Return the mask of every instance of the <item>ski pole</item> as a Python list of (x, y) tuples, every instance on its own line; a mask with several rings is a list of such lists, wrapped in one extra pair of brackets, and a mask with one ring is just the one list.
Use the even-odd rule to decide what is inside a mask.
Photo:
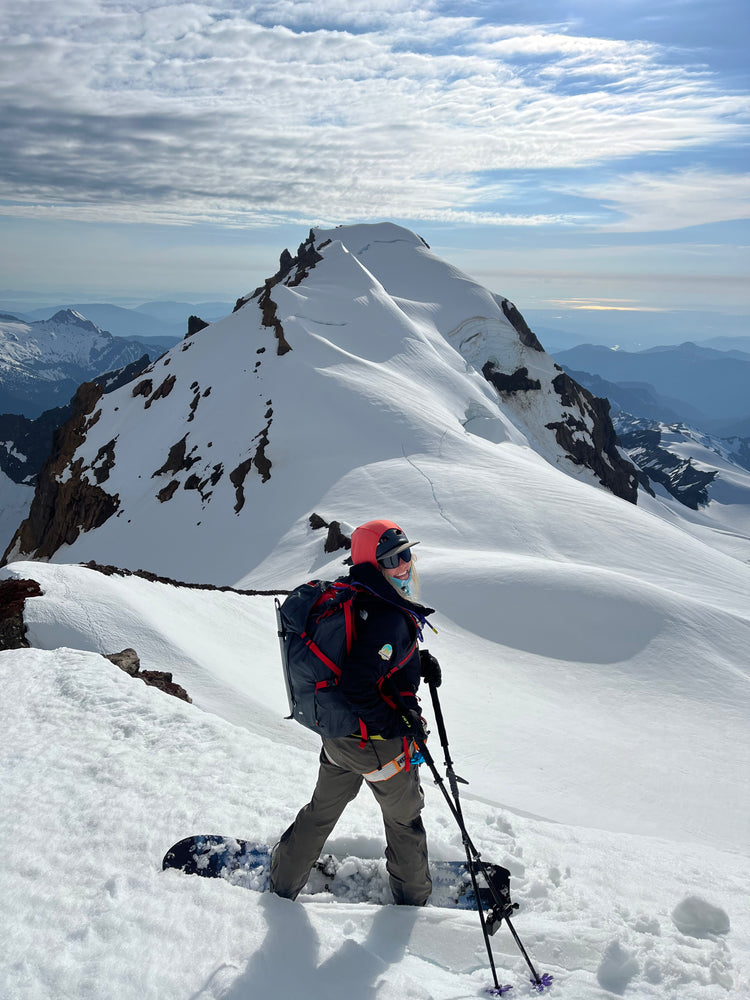
[(394, 692), (396, 701), (402, 712), (402, 716), (411, 729), (414, 739), (433, 777), (457, 823), (461, 832), (467, 859), (467, 866), (471, 879), (489, 962), (494, 983), (493, 992), (500, 996), (506, 989), (499, 983), (484, 913), (481, 903), (480, 894), (472, 853), (478, 855), (471, 842), (460, 811), (460, 805), (451, 798), (444, 786), (444, 779), (440, 774), (431, 753), (414, 720), (410, 717), (410, 713), (399, 692)]
[(488, 929), (476, 876), (477, 871), (481, 873), (487, 884), (495, 904), (492, 911), (493, 921), (505, 921), (532, 975), (532, 984), (539, 993), (552, 982), (548, 974), (540, 977), (509, 918), (510, 900), (502, 898), (489, 867), (484, 862), (470, 838), (464, 822), (459, 798), (458, 783), (468, 784), (465, 779), (458, 777), (455, 773), (450, 755), (443, 714), (435, 686), (431, 682), (429, 685), (438, 732), (445, 757), (445, 765), (453, 798), (448, 793), (423, 736), (423, 727), (415, 721), (399, 692), (394, 690), (395, 700), (402, 712), (402, 717), (412, 731), (415, 740), (460, 830), (467, 858), (467, 865), (476, 899), (480, 922), (495, 985), (492, 992), (499, 996), (505, 990), (498, 983)]
[[(495, 902), (492, 915), (497, 919), (505, 921), (532, 975), (532, 983), (539, 992), (551, 983), (551, 977), (547, 974), (539, 976), (510, 919), (509, 913), (510, 905), (510, 897), (503, 899), (488, 867), (482, 860), (466, 832), (467, 859), (470, 848), (474, 855), (473, 862), (485, 878)], [(445, 765), (455, 802), (456, 810), (461, 819), (462, 834), (465, 830), (459, 799), (458, 782), (468, 784), (466, 780), (455, 775), (450, 754), (442, 709), (436, 687), (433, 683), (429, 683), (430, 693), (439, 734), (445, 757)]]

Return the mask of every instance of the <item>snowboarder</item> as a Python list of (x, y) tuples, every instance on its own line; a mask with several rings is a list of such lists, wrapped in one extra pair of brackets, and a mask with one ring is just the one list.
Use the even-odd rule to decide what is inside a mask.
[(442, 679), (439, 663), (428, 651), (417, 648), (422, 626), (433, 610), (417, 603), (417, 582), (412, 545), (400, 527), (390, 520), (373, 520), (359, 526), (352, 534), (352, 565), (347, 582), (361, 587), (354, 604), (355, 638), (341, 671), (340, 691), (362, 721), (362, 731), (340, 738), (323, 738), (318, 779), (312, 798), (282, 835), (272, 855), (270, 887), (277, 894), (294, 900), (307, 882), (310, 873), (343, 810), (366, 780), (382, 811), (386, 838), (386, 866), (395, 903), (424, 906), (431, 892), (426, 835), (420, 815), (424, 802), (417, 769), (410, 761), (416, 750), (412, 735), (426, 736), (416, 694), (421, 678), (438, 687)]

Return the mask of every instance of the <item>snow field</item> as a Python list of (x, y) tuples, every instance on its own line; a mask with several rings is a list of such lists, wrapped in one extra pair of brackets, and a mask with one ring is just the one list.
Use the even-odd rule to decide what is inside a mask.
[[(419, 562), (425, 595), (454, 616), (433, 615), (439, 635), (426, 631), (425, 644), (443, 663), (442, 701), (450, 738), (461, 747), (461, 765), (474, 793), (489, 801), (564, 822), (744, 850), (750, 818), (743, 789), (750, 759), (745, 733), (750, 691), (734, 652), (750, 641), (750, 626), (745, 621), (619, 573), (525, 557), (476, 552), (445, 554), (424, 544)], [(282, 718), (288, 713), (279, 655), (273, 599), (225, 592), (174, 587), (134, 577), (106, 576), (85, 567), (21, 562), (2, 569), (0, 575), (38, 579), (44, 594), (26, 603), (25, 618), (31, 645), (51, 650), (61, 646), (110, 653), (135, 646), (144, 667), (171, 671), (199, 707), (281, 744), (317, 753), (316, 736)], [(328, 562), (309, 573), (331, 579), (345, 570)], [(421, 693), (426, 717), (433, 717), (428, 692)], [(322, 551), (322, 538), (310, 542)]]
[[(339, 904), (315, 896), (299, 904), (159, 869), (164, 850), (189, 831), (227, 832), (273, 842), (310, 794), (316, 769), (315, 754), (276, 744), (145, 686), (93, 653), (61, 648), (0, 653), (4, 694), (0, 836), (6, 846), (0, 930), (4, 944), (0, 994), (12, 1000), (63, 998), (285, 998), (304, 992), (310, 997), (435, 998), (475, 997), (490, 981), (476, 913)], [(514, 896), (522, 906), (514, 923), (538, 968), (555, 974), (555, 996), (572, 1000), (601, 1000), (603, 988), (638, 998), (671, 996), (699, 1000), (746, 996), (750, 923), (745, 909), (748, 860), (713, 850), (538, 821), (466, 798), (466, 823), (484, 858), (509, 865), (514, 874)], [(344, 815), (329, 846), (338, 853), (374, 853), (383, 847), (377, 808), (365, 789)], [(426, 821), (433, 856), (462, 857), (459, 833), (438, 791), (426, 778)], [(730, 933), (709, 935), (710, 915), (702, 902), (694, 906), (692, 935), (679, 933), (670, 914), (693, 890), (730, 916)], [(501, 981), (514, 981), (524, 996), (525, 967), (507, 931), (493, 939)]]

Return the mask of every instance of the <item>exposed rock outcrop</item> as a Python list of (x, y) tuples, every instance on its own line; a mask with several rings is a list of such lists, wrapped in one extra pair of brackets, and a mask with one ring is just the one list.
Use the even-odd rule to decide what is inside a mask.
[(171, 500), (180, 485), (179, 480), (174, 479), (169, 482), (168, 485), (159, 490), (156, 496), (160, 503), (161, 503)]
[(635, 426), (629, 431), (619, 430), (619, 440), (639, 469), (642, 486), (650, 493), (655, 495), (649, 481), (662, 485), (667, 492), (690, 509), (697, 510), (709, 503), (709, 488), (717, 476), (717, 470), (701, 470), (694, 465), (692, 459), (678, 456), (663, 446), (661, 424), (642, 421), (640, 426)]
[(230, 472), (229, 477), (235, 489), (236, 501), (234, 507), (235, 513), (240, 513), (245, 503), (244, 483), (251, 469), (254, 465), (263, 482), (267, 482), (270, 478), (270, 472), (272, 464), (266, 453), (269, 442), (268, 432), (273, 421), (273, 412), (270, 399), (266, 401), (267, 408), (265, 415), (268, 424), (256, 434), (252, 440), (257, 443), (253, 454), (241, 462)]
[(0, 650), (26, 648), (30, 645), (26, 637), (26, 627), (23, 614), (25, 603), (28, 598), (42, 595), (42, 590), (37, 581), (30, 579), (7, 579), (0, 582)]
[(297, 255), (293, 257), (288, 249), (284, 249), (280, 256), (279, 268), (275, 275), (265, 281), (264, 285), (257, 288), (251, 296), (238, 299), (234, 308), (235, 312), (251, 300), (257, 298), (262, 314), (262, 324), (273, 329), (277, 342), (277, 354), (282, 355), (293, 349), (286, 339), (284, 329), (277, 315), (277, 307), (271, 296), (272, 287), (282, 282), (290, 288), (300, 284), (316, 264), (323, 259), (314, 246), (315, 237), (312, 229), (307, 240), (298, 246)]
[(176, 376), (172, 375), (168, 375), (157, 389), (153, 392), (144, 405), (147, 410), (152, 404), (156, 400), (167, 397), (171, 393), (176, 381)]
[(186, 336), (186, 338), (192, 336), (196, 333), (208, 327), (210, 324), (194, 314), (188, 317), (188, 326)]
[(142, 380), (135, 385), (130, 393), (134, 397), (140, 396), (150, 397), (153, 391), (153, 383), (152, 379), (148, 378)]
[(601, 484), (617, 496), (632, 503), (637, 503), (638, 476), (634, 466), (621, 455), (617, 447), (618, 441), (610, 416), (610, 401), (594, 396), (562, 371), (552, 382), (566, 412), (562, 420), (546, 424), (547, 428), (554, 431), (558, 443), (566, 452), (571, 461), (591, 469), (597, 476)]
[(232, 484), (235, 488), (236, 501), (234, 507), (235, 513), (239, 513), (243, 508), (245, 501), (244, 483), (247, 475), (252, 465), (253, 458), (251, 457), (244, 460), (230, 472), (229, 477)]
[(152, 474), (152, 478), (168, 473), (175, 474), (185, 469), (189, 469), (192, 463), (186, 454), (188, 433), (186, 433), (181, 439), (171, 446), (164, 464)]
[(506, 374), (497, 368), (495, 363), (488, 361), (482, 368), (483, 376), (501, 393), (513, 393), (524, 391), (541, 389), (541, 380), (529, 378), (528, 368), (522, 367), (510, 374)]
[(117, 653), (105, 654), (105, 658), (120, 668), (130, 676), (141, 679), (147, 684), (155, 687), (167, 694), (171, 695), (192, 704), (192, 700), (182, 686), (173, 681), (173, 676), (171, 672), (152, 670), (141, 670), (139, 656), (133, 648), (127, 648)]
[[(16, 532), (3, 558), (3, 563), (27, 555), (42, 559), (51, 557), (61, 545), (75, 541), (81, 531), (99, 527), (119, 508), (119, 496), (107, 493), (100, 485), (91, 483), (84, 475), (83, 463), (81, 458), (71, 465), (72, 456), (84, 440), (88, 429), (97, 421), (101, 411), (94, 409), (103, 392), (103, 387), (93, 382), (86, 382), (80, 386), (72, 402), (73, 412), (68, 421), (56, 431), (50, 456), (41, 471), (29, 515)], [(108, 445), (106, 454), (97, 457), (102, 463), (99, 468), (101, 477), (115, 459)]]
[(501, 305), (504, 314), (518, 334), (522, 344), (527, 347), (540, 352), (545, 350), (534, 333), (529, 327), (521, 314), (514, 304), (503, 298)]
[(314, 513), (309, 516), (309, 522), (313, 530), (327, 529), (327, 536), (324, 545), (324, 552), (331, 553), (341, 550), (351, 550), (351, 537), (344, 532), (339, 521), (335, 520), (327, 522), (319, 515)]

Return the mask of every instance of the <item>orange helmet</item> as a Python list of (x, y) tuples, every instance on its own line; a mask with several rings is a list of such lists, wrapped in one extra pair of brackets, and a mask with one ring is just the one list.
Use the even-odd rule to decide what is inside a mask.
[(388, 555), (396, 555), (418, 542), (410, 543), (402, 529), (394, 521), (379, 519), (364, 523), (355, 529), (352, 534), (351, 556), (353, 564), (368, 563), (380, 569), (378, 560)]

